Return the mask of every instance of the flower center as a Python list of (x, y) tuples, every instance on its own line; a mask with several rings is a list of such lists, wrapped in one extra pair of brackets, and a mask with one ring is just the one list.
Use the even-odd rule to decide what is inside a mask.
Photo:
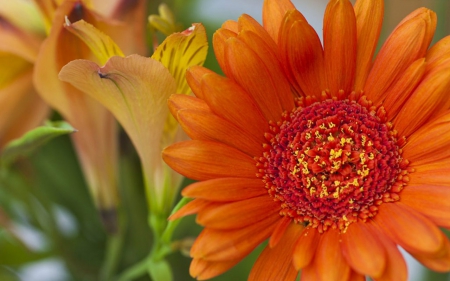
[(345, 231), (349, 224), (356, 221), (363, 221), (376, 215), (379, 205), (385, 202), (391, 202), (399, 200), (398, 194), (405, 184), (407, 171), (405, 169), (409, 162), (401, 157), (400, 142), (392, 128), (391, 124), (382, 122), (376, 114), (360, 104), (353, 101), (343, 100), (342, 101), (328, 100), (305, 107), (298, 107), (284, 117), (282, 121), (271, 126), (272, 133), (266, 135), (269, 145), (257, 164), (260, 169), (260, 175), (266, 185), (270, 196), (281, 203), (281, 215), (291, 217), (297, 222), (316, 228), (321, 232), (325, 231), (330, 227)]

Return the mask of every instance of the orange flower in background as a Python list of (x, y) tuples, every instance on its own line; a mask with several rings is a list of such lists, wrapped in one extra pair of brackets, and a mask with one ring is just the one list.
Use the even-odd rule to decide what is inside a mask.
[(173, 144), (162, 153), (166, 163), (181, 174), (199, 181), (185, 188), (181, 194), (195, 199), (178, 211), (171, 219), (196, 213), (198, 223), (205, 227), (191, 249), (192, 262), (190, 272), (192, 276), (201, 280), (211, 278), (230, 269), (268, 237), (269, 242), (252, 269), (248, 280), (294, 280), (301, 269), (301, 280), (364, 280), (365, 275), (377, 280), (407, 280), (406, 264), (397, 246), (401, 246), (420, 262), (434, 271), (450, 271), (450, 242), (439, 227), (450, 228), (450, 117), (448, 91), (450, 80), (450, 37), (445, 38), (428, 50), (436, 25), (436, 13), (424, 8), (418, 9), (405, 18), (394, 30), (373, 61), (373, 56), (382, 24), (383, 0), (358, 0), (354, 6), (347, 0), (330, 0), (324, 18), (323, 47), (317, 34), (289, 0), (265, 0), (263, 11), (263, 27), (246, 14), (236, 21), (227, 21), (214, 35), (214, 51), (226, 78), (201, 67), (191, 68), (186, 77), (196, 97), (173, 95), (169, 101), (170, 110), (192, 140)]
[[(49, 113), (49, 107), (41, 100), (33, 86), (32, 81), (32, 73), (40, 45), (43, 39), (44, 30), (37, 9), (31, 2), (23, 1), (0, 1), (0, 62), (2, 66), (0, 72), (0, 151), (10, 141), (21, 136), (26, 132), (34, 128), (42, 123)], [(24, 18), (25, 16), (28, 21), (18, 20)]]

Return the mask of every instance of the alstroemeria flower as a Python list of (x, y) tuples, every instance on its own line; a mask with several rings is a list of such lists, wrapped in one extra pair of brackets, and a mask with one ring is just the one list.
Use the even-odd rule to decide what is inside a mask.
[[(116, 177), (117, 155), (117, 148), (116, 121), (106, 108), (90, 97), (72, 86), (59, 80), (58, 73), (63, 66), (74, 59), (89, 59), (96, 60), (96, 57), (85, 44), (69, 31), (64, 28), (65, 16), (72, 22), (84, 19), (112, 37), (126, 54), (139, 52), (144, 54), (146, 48), (143, 43), (145, 16), (144, 1), (116, 1), (110, 15), (105, 16), (89, 8), (95, 8), (95, 2), (68, 0), (64, 1), (37, 1), (48, 23), (51, 19), (51, 27), (47, 38), (43, 43), (36, 62), (34, 74), (34, 83), (39, 93), (46, 102), (59, 112), (70, 123), (79, 131), (72, 137), (86, 179), (96, 204), (105, 216), (109, 217), (117, 205), (117, 181)], [(124, 12), (120, 15), (114, 10)], [(122, 19), (130, 21), (123, 23)]]
[(185, 70), (191, 66), (203, 64), (206, 57), (207, 43), (205, 31), (202, 25), (196, 24), (184, 32), (172, 34), (158, 48), (151, 58), (147, 58), (135, 55), (124, 58), (120, 57), (113, 57), (102, 67), (91, 61), (85, 60), (75, 60), (66, 65), (60, 72), (60, 79), (67, 82), (96, 99), (113, 113), (129, 135), (141, 159), (148, 199), (152, 214), (167, 216), (171, 209), (181, 180), (180, 176), (165, 165), (161, 158), (161, 150), (168, 145), (184, 138), (184, 136), (173, 118), (168, 113), (167, 100), (170, 95), (175, 93), (186, 94), (190, 92), (184, 77)]
[[(48, 107), (37, 94), (32, 83), (32, 74), (33, 68), (44, 33), (43, 26), (36, 8), (32, 3), (24, 1), (0, 1), (0, 109), (0, 150), (11, 140), (19, 137), (24, 133), (40, 124), (46, 117), (49, 111)], [(17, 20), (26, 14), (28, 21), (23, 21)]]

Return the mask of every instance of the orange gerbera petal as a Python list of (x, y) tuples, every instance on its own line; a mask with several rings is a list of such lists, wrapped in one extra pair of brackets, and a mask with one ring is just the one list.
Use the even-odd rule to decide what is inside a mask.
[[(228, 260), (241, 259), (251, 252), (251, 251), (263, 241), (269, 237), (274, 228), (275, 224), (279, 217), (278, 214), (273, 214), (260, 221), (242, 228), (229, 230), (205, 228), (200, 234), (194, 243), (191, 249), (191, 256), (195, 259), (199, 258), (210, 261), (223, 261)], [(248, 239), (250, 235), (252, 239)]]
[(381, 277), (375, 278), (376, 281), (390, 281), (395, 280), (402, 281), (406, 281), (408, 277), (408, 273), (406, 263), (402, 255), (398, 249), (396, 244), (392, 242), (390, 238), (380, 231), (380, 230), (373, 222), (369, 222), (367, 225), (368, 228), (375, 233), (377, 233), (376, 236), (377, 239), (384, 249), (386, 254), (386, 264), (385, 269)]
[[(209, 93), (204, 99), (215, 113), (219, 116), (231, 122), (237, 126), (255, 136), (259, 136), (262, 143), (263, 141), (263, 134), (268, 128), (267, 119), (265, 119), (255, 100), (236, 83), (230, 79), (222, 77), (216, 74), (208, 74), (203, 77), (202, 82), (202, 91)], [(245, 107), (246, 111), (240, 110)]]
[(372, 60), (381, 30), (384, 10), (384, 0), (369, 0), (371, 1), (357, 0), (354, 7), (356, 17), (357, 37), (356, 71), (355, 76), (355, 84), (354, 89), (359, 91), (363, 89), (372, 64)]
[(178, 117), (178, 111), (182, 110), (186, 108), (190, 108), (190, 109), (203, 112), (212, 114), (212, 113), (208, 105), (203, 100), (190, 96), (184, 95), (174, 94), (169, 97), (168, 103), (169, 111), (170, 109), (172, 115), (176, 118)]
[(339, 90), (344, 90), (345, 93), (350, 93), (353, 87), (354, 78), (356, 66), (356, 20), (354, 11), (350, 2), (346, 0), (331, 0), (326, 9), (324, 19), (324, 59), (326, 75), (329, 87), (333, 96), (337, 96)]
[(225, 29), (227, 29), (236, 33), (240, 32), (239, 31), (239, 29), (238, 22), (234, 20), (228, 20), (224, 22), (221, 27)]
[(427, 69), (430, 70), (440, 66), (440, 65), (447, 64), (450, 59), (450, 36), (446, 36), (440, 40), (429, 49), (426, 56), (427, 64)]
[(303, 231), (298, 239), (294, 249), (293, 260), (294, 265), (298, 271), (299, 270), (309, 265), (313, 258), (320, 240), (320, 234), (316, 229), (312, 228), (308, 228)]
[(316, 265), (317, 273), (320, 278), (318, 280), (336, 281), (345, 280), (349, 278), (350, 273), (350, 269), (349, 265), (346, 261), (342, 253), (340, 245), (340, 232), (334, 229), (329, 229), (327, 232), (322, 234), (320, 242), (319, 242), (315, 256), (315, 261)]
[(293, 246), (301, 232), (303, 231), (303, 227), (295, 223), (291, 223), (279, 243), (273, 248), (266, 246), (266, 247), (258, 258), (250, 273), (248, 280), (250, 281), (277, 280), (284, 280), (288, 281), (290, 280), (294, 281), (299, 274), (292, 264), (292, 256)]
[(194, 93), (196, 97), (200, 98), (204, 98), (204, 95), (201, 88), (201, 81), (202, 77), (206, 74), (214, 73), (212, 71), (201, 66), (192, 66), (194, 67), (190, 67), (186, 73), (186, 80), (193, 93)]
[(292, 219), (287, 217), (283, 217), (277, 224), (274, 231), (271, 236), (269, 242), (269, 247), (272, 248), (276, 246), (281, 239), (285, 233), (285, 232), (289, 226), (292, 222)]
[(290, 0), (265, 0), (263, 6), (263, 26), (271, 36), (276, 43), (278, 40), (278, 35), (281, 24), (286, 12), (289, 10), (295, 9), (295, 7)]
[(290, 89), (290, 84), (283, 73), (281, 64), (277, 55), (271, 47), (263, 41), (259, 34), (249, 30), (244, 30), (239, 33), (238, 38), (255, 52), (261, 60), (260, 60), (264, 65), (264, 69), (268, 71), (268, 78), (272, 79), (272, 84), (267, 86), (273, 88), (267, 88), (266, 91), (275, 91), (279, 99), (282, 109), (290, 111), (294, 108), (294, 101)]
[(218, 205), (214, 205), (211, 209), (207, 207), (199, 211), (197, 217), (196, 222), (201, 225), (205, 226), (206, 228), (221, 229), (230, 229), (241, 228), (258, 222), (280, 211), (279, 205), (268, 196), (259, 196), (261, 197), (256, 197), (228, 203), (222, 203)]
[(194, 141), (186, 141), (175, 144), (163, 150), (163, 158), (166, 163), (179, 173), (196, 180), (204, 180), (223, 177), (233, 177), (254, 178), (256, 171), (255, 161), (251, 157), (236, 149), (223, 144), (214, 142), (193, 140)]
[(177, 120), (190, 138), (199, 140), (214, 141), (218, 141), (240, 150), (250, 156), (259, 155), (263, 152), (262, 147), (256, 136), (250, 134), (247, 130), (243, 130), (224, 119), (208, 112), (185, 109), (178, 111)]
[[(264, 43), (270, 50), (270, 51), (274, 56), (278, 56), (277, 47), (277, 46), (274, 40), (270, 36), (266, 30), (254, 19), (251, 16), (244, 14), (243, 15), (239, 17), (238, 22), (239, 33), (241, 33), (245, 31), (249, 31), (252, 33), (257, 35)], [(260, 45), (258, 44), (253, 44), (256, 45)]]
[[(432, 117), (437, 115), (447, 110), (450, 105), (450, 99), (446, 98), (446, 94), (450, 85), (450, 66), (427, 75), (426, 75), (411, 96), (406, 102), (399, 112), (397, 116), (394, 120), (397, 129), (401, 136), (402, 135), (409, 136), (428, 121)], [(410, 118), (410, 116), (414, 116), (414, 118)]]
[[(404, 148), (404, 157), (410, 161), (416, 166), (436, 162), (442, 159), (447, 159), (450, 155), (450, 132), (448, 129), (450, 125), (450, 112), (447, 112), (421, 127), (420, 129), (410, 136), (407, 143)], [(417, 112), (414, 116), (418, 116)]]
[(229, 69), (229, 64), (227, 63), (227, 59), (225, 56), (225, 48), (227, 44), (228, 39), (237, 37), (237, 33), (234, 32), (228, 29), (222, 28), (221, 28), (214, 33), (213, 38), (213, 47), (216, 59), (223, 72), (229, 77), (231, 73)]
[(261, 180), (257, 179), (229, 178), (219, 178), (206, 181), (193, 183), (184, 189), (183, 188), (182, 195), (186, 197), (202, 198), (208, 200), (221, 202), (242, 200), (262, 195), (268, 193)]
[(385, 94), (386, 98), (383, 103), (386, 113), (388, 120), (391, 120), (395, 117), (411, 94), (420, 82), (425, 72), (426, 66), (425, 58), (421, 58), (412, 63), (404, 72), (401, 77), (392, 84), (392, 86), (387, 89)]
[(176, 212), (169, 217), (169, 220), (175, 220), (179, 218), (197, 213), (209, 205), (214, 204), (213, 202), (207, 200), (199, 199), (194, 199), (194, 200), (188, 203), (181, 208)]
[(383, 245), (376, 238), (377, 233), (370, 229), (363, 223), (354, 223), (348, 227), (345, 233), (341, 234), (341, 242), (343, 255), (354, 270), (362, 274), (370, 276), (373, 278), (377, 278), (381, 276), (384, 271), (386, 262), (386, 256)]
[(427, 48), (431, 41), (430, 35), (434, 34), (434, 30), (436, 26), (436, 15), (432, 11), (425, 9), (419, 9), (407, 20), (399, 24), (391, 34), (384, 44), (377, 56), (364, 88), (368, 98), (377, 103), (384, 99), (386, 90), (390, 88), (392, 83), (397, 80), (400, 75), (409, 67), (412, 62), (424, 56)]
[[(402, 191), (401, 202), (426, 216), (436, 224), (443, 227), (450, 228), (450, 186), (426, 185), (427, 184), (420, 185), (411, 183)], [(426, 181), (425, 177), (424, 181)]]
[(445, 239), (444, 243), (444, 247), (442, 247), (441, 251), (432, 255), (430, 255), (412, 254), (414, 258), (415, 258), (424, 265), (429, 268), (435, 271), (442, 272), (446, 272), (450, 271), (450, 243), (448, 239)]
[[(266, 66), (261, 57), (246, 44), (242, 40), (235, 38), (229, 38), (225, 47), (225, 56), (226, 62), (230, 71), (230, 76), (237, 82), (254, 98), (267, 120), (279, 121), (280, 115), (283, 110), (280, 100), (286, 100), (278, 97), (287, 94), (291, 95), (291, 92), (278, 92), (278, 89), (271, 75), (271, 71)], [(277, 95), (267, 94), (268, 93), (277, 93)], [(239, 52), (235, 52), (238, 48)]]
[(279, 44), (284, 64), (289, 75), (295, 88), (300, 88), (305, 95), (320, 97), (321, 93), (325, 88), (324, 67), (324, 63), (323, 52), (320, 40), (317, 34), (311, 26), (306, 22), (301, 14), (296, 10), (286, 13), (285, 19), (281, 27), (279, 35)]
[(225, 272), (237, 264), (241, 259), (222, 261), (209, 261), (199, 258), (197, 259), (193, 259), (191, 263), (189, 271), (191, 276), (192, 276), (198, 280), (206, 280), (212, 278)]
[(399, 202), (392, 204), (382, 204), (379, 208), (379, 212), (375, 219), (377, 223), (386, 233), (390, 234), (393, 239), (408, 252), (415, 253), (432, 254), (440, 251), (444, 244), (444, 236), (437, 226), (432, 223), (431, 221), (415, 211), (411, 208)]

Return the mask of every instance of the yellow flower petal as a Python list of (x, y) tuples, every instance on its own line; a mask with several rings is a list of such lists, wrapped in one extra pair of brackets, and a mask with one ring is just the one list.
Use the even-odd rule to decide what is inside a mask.
[(66, 23), (64, 27), (83, 41), (90, 49), (103, 66), (108, 59), (113, 56), (124, 56), (123, 52), (117, 45), (110, 37), (99, 30), (92, 25), (82, 20), (72, 23), (71, 23), (66, 16)]
[(188, 94), (190, 91), (185, 78), (186, 69), (195, 65), (203, 65), (206, 58), (208, 46), (205, 29), (202, 24), (193, 24), (190, 28), (182, 32), (173, 34), (165, 39), (152, 56), (152, 58), (162, 63), (166, 67), (176, 80), (177, 88), (176, 93)]

